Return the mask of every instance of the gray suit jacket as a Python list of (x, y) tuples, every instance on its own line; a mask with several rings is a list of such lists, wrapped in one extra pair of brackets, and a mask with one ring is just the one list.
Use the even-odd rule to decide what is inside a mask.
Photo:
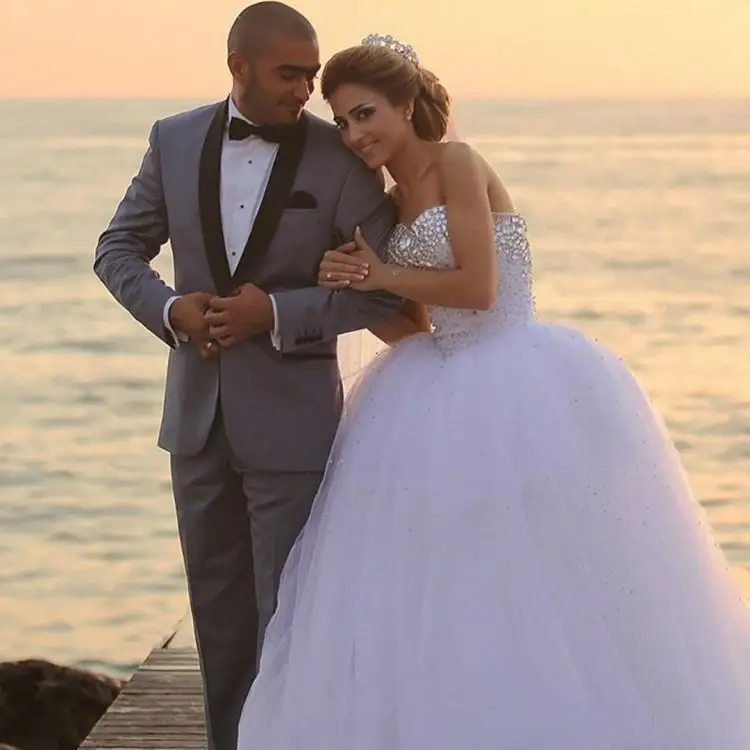
[[(231, 277), (226, 262), (219, 199), (219, 166), (228, 105), (226, 100), (155, 122), (139, 173), (134, 178), (97, 245), (94, 270), (110, 292), (139, 322), (172, 347), (170, 351), (159, 445), (173, 454), (194, 455), (204, 446), (220, 402), (229, 443), (245, 465), (259, 469), (285, 471), (320, 470), (325, 464), (341, 413), (342, 387), (336, 355), (337, 335), (364, 328), (395, 313), (403, 301), (386, 293), (329, 292), (317, 286), (317, 269), (325, 251), (351, 239), (358, 223), (371, 246), (383, 253), (395, 221), (395, 209), (375, 175), (343, 147), (337, 128), (307, 113), (296, 137), (280, 146), (263, 200), (239, 266)], [(266, 333), (240, 343), (205, 361), (192, 343), (176, 347), (163, 323), (163, 309), (170, 296), (198, 291), (225, 294), (248, 280), (275, 296), (281, 349), (276, 351)], [(169, 239), (173, 250), (175, 290), (163, 282), (149, 265)], [(316, 207), (290, 208), (289, 197), (300, 190), (312, 196)]]

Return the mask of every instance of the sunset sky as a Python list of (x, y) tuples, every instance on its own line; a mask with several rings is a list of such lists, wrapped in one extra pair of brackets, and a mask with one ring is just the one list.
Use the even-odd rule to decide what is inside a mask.
[[(307, 15), (318, 28), (323, 56), (356, 42), (369, 31), (392, 34), (416, 47), (424, 63), (440, 75), (456, 97), (745, 97), (750, 96), (750, 0), (384, 0), (358, 3), (339, 0), (300, 0), (293, 4)], [(213, 97), (226, 92), (225, 39), (229, 24), (246, 3), (228, 0), (0, 0), (0, 97)]]

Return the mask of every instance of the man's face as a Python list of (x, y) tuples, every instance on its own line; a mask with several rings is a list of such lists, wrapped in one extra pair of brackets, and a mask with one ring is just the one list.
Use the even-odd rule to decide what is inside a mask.
[(319, 52), (317, 41), (303, 41), (279, 35), (268, 41), (263, 52), (257, 59), (250, 61), (236, 53), (231, 53), (229, 63), (235, 80), (239, 106), (244, 104), (245, 114), (258, 124), (288, 124), (298, 120), (314, 89), (314, 82), (320, 68)]

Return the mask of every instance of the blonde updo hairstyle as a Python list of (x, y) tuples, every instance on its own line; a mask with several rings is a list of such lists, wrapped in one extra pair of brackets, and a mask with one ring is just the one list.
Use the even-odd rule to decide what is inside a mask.
[(450, 115), (450, 98), (446, 90), (433, 73), (417, 65), (400, 52), (385, 46), (363, 44), (343, 50), (335, 54), (326, 64), (321, 77), (321, 93), (326, 102), (340, 86), (348, 84), (359, 85), (375, 90), (387, 98), (393, 106), (402, 106), (413, 100), (414, 104), (412, 123), (416, 133), (423, 140), (436, 142), (442, 140), (446, 134)]

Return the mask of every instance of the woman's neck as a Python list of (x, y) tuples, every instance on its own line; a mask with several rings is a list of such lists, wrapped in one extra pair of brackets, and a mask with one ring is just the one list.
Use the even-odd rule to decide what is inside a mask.
[(435, 144), (429, 143), (420, 139), (415, 135), (414, 139), (409, 139), (385, 166), (398, 188), (401, 195), (408, 196), (414, 193), (435, 164)]

